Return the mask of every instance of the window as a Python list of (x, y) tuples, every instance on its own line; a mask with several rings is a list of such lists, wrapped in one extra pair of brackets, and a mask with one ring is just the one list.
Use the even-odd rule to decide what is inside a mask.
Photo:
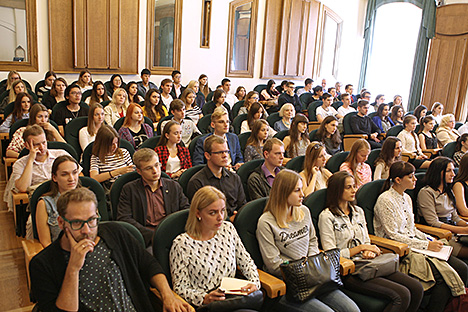
[(385, 94), (386, 98), (386, 103), (392, 101), (394, 96), (398, 94), (403, 97), (403, 103), (406, 107), (409, 97), (414, 58), (419, 30), (421, 22), (422, 10), (413, 4), (405, 3), (392, 3), (380, 6), (376, 13), (373, 41), (370, 54), (369, 63), (366, 80), (367, 82), (366, 88), (372, 92), (372, 102), (377, 94)]
[(338, 76), (338, 62), (341, 43), (342, 19), (338, 15), (328, 8), (324, 6), (322, 40), (320, 58), (320, 70), (316, 75), (324, 78), (328, 77), (332, 77), (336, 80)]
[(226, 75), (230, 77), (253, 77), (253, 70), (255, 58), (256, 25), (257, 23), (257, 0), (238, 0), (230, 2), (229, 29), (228, 34), (229, 38), (228, 43), (228, 54)]
[(180, 68), (181, 25), (182, 7), (182, 0), (166, 0), (162, 1), (152, 0), (148, 0), (147, 30), (147, 67), (155, 74), (169, 74), (174, 70)]
[(16, 1), (2, 1), (0, 4), (0, 38), (2, 38), (2, 45), (0, 45), (0, 70), (38, 71), (37, 49), (36, 0), (18, 0)]

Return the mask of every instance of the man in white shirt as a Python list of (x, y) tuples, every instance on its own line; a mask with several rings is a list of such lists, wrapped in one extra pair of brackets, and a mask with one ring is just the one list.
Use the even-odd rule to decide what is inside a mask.
[(173, 83), (171, 79), (165, 79), (161, 81), (161, 97), (160, 95), (161, 100), (166, 107), (167, 109), (169, 112), (170, 104), (174, 99), (171, 95), (170, 93), (171, 93), (173, 85)]
[(221, 83), (223, 91), (224, 90), (226, 94), (225, 104), (226, 103), (230, 106), (231, 110), (232, 108), (237, 101), (238, 103), (238, 101), (237, 97), (233, 94), (231, 94), (229, 93), (231, 88), (231, 82), (229, 79), (225, 78), (224, 78)]
[(330, 116), (334, 116), (338, 119), (341, 119), (343, 116), (338, 113), (331, 105), (333, 101), (333, 97), (328, 93), (324, 93), (322, 96), (323, 102), (322, 106), (317, 107), (316, 111), (316, 115), (317, 121), (322, 122), (325, 117)]
[(41, 126), (37, 125), (28, 126), (22, 135), (25, 143), (25, 147), (29, 150), (29, 154), (18, 159), (13, 166), (13, 171), (9, 181), (5, 189), (4, 197), (4, 201), (7, 202), (9, 209), (13, 209), (12, 192), (13, 189), (23, 193), (27, 191), (29, 187), (34, 186), (51, 179), (51, 171), (54, 160), (58, 157), (64, 155), (69, 155), (65, 150), (48, 150), (46, 136)]
[(342, 106), (338, 108), (338, 113), (343, 116), (347, 115), (347, 114), (352, 112), (356, 112), (356, 108), (355, 110), (351, 105), (351, 97), (348, 93), (344, 93), (341, 95), (341, 99), (343, 103), (343, 105)]
[(312, 89), (312, 85), (314, 81), (314, 80), (310, 79), (312, 78), (307, 78), (304, 83), (306, 83), (305, 84), (304, 88), (298, 89), (296, 93), (299, 96), (305, 93), (310, 92), (308, 93), (313, 93)]

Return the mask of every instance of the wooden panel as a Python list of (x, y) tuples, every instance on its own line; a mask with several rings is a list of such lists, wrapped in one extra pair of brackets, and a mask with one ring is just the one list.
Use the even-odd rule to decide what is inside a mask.
[(87, 49), (86, 16), (86, 9), (87, 5), (86, 0), (73, 0), (73, 30), (74, 38), (73, 42), (74, 46), (74, 67), (82, 69), (87, 67), (87, 55), (86, 53)]
[(436, 33), (440, 35), (459, 35), (468, 34), (468, 20), (466, 17), (468, 14), (468, 4), (452, 4), (443, 6), (437, 8), (436, 22)]
[(74, 48), (73, 41), (74, 43), (73, 27), (73, 9), (69, 0), (48, 0), (49, 8), (49, 42), (50, 50), (49, 54), (50, 58), (51, 70), (58, 72), (75, 72), (80, 70), (74, 70)]
[(98, 1), (92, 0), (86, 0), (87, 5), (86, 18), (86, 31), (87, 36), (86, 45), (87, 67), (89, 69), (105, 69), (109, 68), (109, 58), (108, 51), (107, 36), (109, 29), (109, 15), (104, 13), (108, 11), (109, 0), (102, 0)]
[[(127, 26), (127, 16), (125, 16), (125, 20), (122, 20), (121, 12), (121, 8), (122, 2), (119, 0), (110, 0), (110, 5), (109, 12), (110, 18), (109, 16), (110, 25), (108, 34), (109, 34), (110, 61), (109, 68), (114, 69), (120, 68), (122, 66), (120, 57), (121, 45), (121, 24), (123, 23)], [(128, 37), (124, 37), (131, 41), (131, 37), (137, 37), (138, 32), (136, 29), (133, 34)], [(128, 46), (126, 45), (128, 49), (132, 49), (132, 46)], [(134, 54), (134, 57), (137, 57), (137, 54)]]

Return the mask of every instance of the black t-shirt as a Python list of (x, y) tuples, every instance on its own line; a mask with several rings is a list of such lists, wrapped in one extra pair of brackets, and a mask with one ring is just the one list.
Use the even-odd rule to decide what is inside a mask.
[(65, 126), (69, 122), (74, 119), (78, 117), (84, 116), (88, 116), (89, 111), (89, 107), (85, 106), (80, 106), (80, 107), (79, 111), (73, 112), (69, 110), (67, 106), (65, 106), (56, 111), (54, 118), (54, 120), (58, 125), (62, 125)]

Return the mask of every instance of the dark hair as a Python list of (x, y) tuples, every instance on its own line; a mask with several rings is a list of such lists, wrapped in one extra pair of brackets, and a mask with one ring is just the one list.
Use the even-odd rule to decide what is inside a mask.
[(456, 143), (455, 152), (461, 151), (462, 145), (462, 143), (467, 141), (468, 139), (468, 133), (465, 133), (463, 134), (457, 138)]
[(362, 107), (369, 104), (369, 101), (361, 99), (360, 98), (357, 102), (357, 106), (360, 107)]
[[(96, 81), (95, 83), (94, 81), (93, 87), (91, 93), (91, 98), (89, 102), (90, 105), (94, 103), (100, 104), (101, 101), (100, 101), (102, 98), (102, 101), (109, 101), (109, 98), (105, 86), (102, 81)], [(103, 97), (99, 97), (97, 93), (97, 89), (101, 84), (104, 88), (104, 94), (101, 96)]]
[(462, 157), (459, 165), (459, 169), (458, 173), (454, 179), (453, 184), (457, 183), (458, 182), (463, 182), (468, 180), (468, 153), (465, 153), (463, 157)]
[(268, 127), (269, 125), (267, 121), (263, 119), (259, 119), (259, 120), (254, 121), (251, 127), (251, 134), (248, 139), (246, 145), (247, 146), (252, 145), (255, 149), (259, 155), (263, 155), (262, 148), (259, 143), (258, 133), (259, 133), (261, 129), (264, 125)]
[(314, 95), (318, 95), (318, 92), (323, 91), (323, 87), (318, 85), (319, 86), (314, 87), (313, 89)]
[(389, 171), (389, 175), (385, 182), (384, 183), (381, 190), (381, 193), (387, 191), (391, 186), (392, 182), (398, 177), (398, 178), (402, 178), (405, 176), (415, 172), (415, 168), (411, 163), (403, 161), (395, 161), (391, 166)]
[(385, 106), (389, 107), (389, 105), (384, 103), (380, 105), (379, 104), (376, 114), (381, 120), (387, 121), (389, 120), (389, 116), (387, 115), (388, 116), (383, 116), (383, 113)]
[(181, 72), (177, 70), (173, 70), (171, 74), (171, 77), (173, 78), (176, 76), (174, 75), (181, 74)]
[(126, 84), (125, 89), (127, 92), (129, 98), (130, 100), (130, 95), (129, 90), (132, 85), (137, 85), (137, 91), (135, 95), (133, 96), (132, 101), (132, 102), (137, 103), (139, 103), (138, 86), (136, 82), (134, 81), (130, 81), (130, 82)]
[(110, 81), (111, 83), (112, 93), (113, 91), (115, 86), (114, 86), (113, 82), (116, 77), (119, 77), (121, 80), (121, 84), (120, 88), (122, 88), (124, 85), (124, 81), (121, 75), (119, 74), (113, 74), (111, 77)]
[(261, 109), (263, 110), (262, 114), (260, 117), (261, 119), (265, 119), (264, 114), (265, 116), (265, 111), (266, 111), (262, 104), (261, 104), (258, 102), (254, 102), (250, 107), (247, 114), (247, 122), (249, 126), (250, 129), (252, 129), (254, 120), (254, 115)]
[(167, 144), (168, 140), (165, 135), (170, 133), (170, 130), (173, 125), (181, 125), (177, 122), (172, 120), (168, 122), (167, 122), (164, 127), (160, 138), (158, 142), (157, 146), (164, 146)]
[[(51, 171), (52, 176), (56, 176), (57, 175), (58, 167), (63, 163), (68, 161), (72, 162), (76, 164), (78, 171), (80, 167), (77, 161), (72, 157), (68, 155), (63, 155), (56, 158), (53, 163)], [(59, 188), (57, 182), (53, 181), (51, 178), (50, 183), (50, 188), (49, 192), (46, 193), (42, 196), (48, 196), (55, 197), (58, 193), (59, 192)], [(81, 183), (79, 179), (78, 180), (77, 188), (81, 187)]]
[(417, 119), (418, 122), (420, 122), (421, 116), (421, 112), (425, 110), (427, 111), (427, 108), (423, 105), (418, 105), (415, 109), (414, 111), (414, 115)]
[(450, 185), (446, 181), (446, 177), (445, 173), (449, 164), (451, 163), (454, 164), (453, 160), (447, 157), (441, 156), (437, 156), (431, 163), (423, 179), (423, 186), (429, 185), (433, 190), (438, 190), (441, 183), (443, 188), (442, 194), (445, 192), (454, 205), (455, 203), (455, 198), (452, 191)]
[[(297, 146), (299, 142), (299, 138), (298, 140), (299, 135), (298, 126), (300, 123), (304, 123), (308, 124), (309, 121), (306, 116), (300, 113), (297, 113), (295, 117), (293, 118), (289, 131), (290, 143), (287, 148), (288, 157), (293, 157), (297, 156), (298, 151), (297, 150)], [(301, 139), (306, 141), (307, 145), (308, 145), (310, 141), (307, 131), (307, 130), (305, 132), (301, 134)]]
[(420, 121), (420, 125), (419, 129), (418, 134), (423, 132), (425, 124), (430, 122), (431, 121), (435, 121), (434, 117), (431, 115), (426, 115), (425, 117), (421, 117)]
[[(68, 97), (72, 89), (76, 88), (80, 89), (80, 93), (81, 91), (81, 89), (79, 85), (75, 84), (70, 84), (72, 85), (67, 86), (64, 93), (65, 97)], [(68, 98), (66, 101), (68, 102)]]
[[(397, 142), (401, 142), (402, 141), (398, 138), (393, 136), (388, 136), (390, 137), (387, 137), (382, 146), (381, 153), (380, 151), (379, 155), (374, 164), (376, 165), (380, 162), (383, 162), (387, 168), (390, 168), (391, 166), (394, 162), (394, 150)], [(400, 158), (395, 161), (397, 161), (401, 160), (401, 156)]]
[(221, 84), (223, 87), (225, 83), (230, 82), (231, 82), (230, 79), (226, 78), (225, 78), (223, 79), (222, 79)]
[(145, 68), (141, 71), (141, 76), (146, 75), (144, 74), (151, 75), (151, 73), (149, 69)]
[(174, 82), (170, 79), (166, 78), (162, 80), (160, 84), (160, 87), (163, 88), (166, 84)]
[(322, 100), (324, 100), (331, 97), (333, 96), (329, 93), (323, 93), (322, 98)]
[[(160, 94), (159, 90), (155, 89), (150, 89), (146, 94), (144, 102), (144, 105), (146, 116), (150, 118), (153, 122), (157, 122), (157, 118), (154, 112), (153, 111), (152, 106), (153, 106), (150, 100), (151, 97), (153, 93), (157, 93)], [(163, 108), (163, 104), (161, 99), (159, 99), (158, 103), (154, 108), (155, 110), (161, 117), (165, 115), (165, 112)]]
[(50, 91), (49, 92), (51, 96), (55, 97), (57, 95), (56, 88), (56, 84), (59, 82), (65, 83), (64, 84), (66, 88), (68, 85), (65, 79), (61, 77), (58, 77), (53, 83)]
[(226, 92), (225, 91), (221, 89), (218, 89), (214, 92), (213, 97), (213, 102), (216, 103), (217, 103), (218, 99), (223, 95), (221, 94), (226, 94)]
[(310, 78), (306, 78), (308, 79), (305, 79), (305, 85), (311, 84), (315, 81), (314, 80)]
[(276, 82), (272, 79), (271, 79), (267, 82), (267, 86), (266, 90), (267, 92), (270, 96), (274, 96), (274, 95), (271, 91), (272, 84), (273, 86), (275, 83)]
[[(325, 127), (325, 126), (334, 121), (338, 121), (337, 117), (332, 116), (328, 116), (323, 119), (323, 120), (320, 125), (319, 128), (316, 133), (316, 137), (320, 140), (320, 142), (324, 143), (327, 136), (327, 131)], [(340, 145), (342, 141), (341, 138), (340, 133), (337, 129), (333, 135), (331, 135), (331, 140), (333, 144), (333, 147), (336, 148)]]
[(23, 118), (22, 107), (22, 99), (25, 97), (29, 98), (30, 102), (30, 107), (28, 111), (29, 111), (34, 103), (32, 96), (25, 92), (21, 92), (17, 94), (16, 99), (14, 103), (14, 107), (13, 110), (10, 115), (12, 115), (12, 124), (16, 121)]
[(404, 114), (404, 110), (402, 106), (400, 105), (394, 105), (391, 110), (391, 114), (390, 118), (395, 122), (397, 120), (397, 116), (399, 109), (402, 109)]
[(345, 86), (345, 90), (349, 88), (349, 87), (353, 87), (353, 85), (351, 84), (346, 84)]
[[(355, 180), (351, 174), (346, 171), (339, 171), (330, 176), (327, 182), (327, 198), (326, 205), (329, 209), (334, 215), (341, 215), (342, 211), (339, 207), (340, 200), (342, 199), (343, 191), (344, 193), (345, 182), (347, 178), (351, 178)], [(354, 206), (353, 203), (348, 203), (352, 206)]]
[(45, 75), (45, 76), (44, 80), (51, 76), (55, 77), (56, 79), (57, 77), (55, 73), (56, 72), (51, 71), (47, 71)]

